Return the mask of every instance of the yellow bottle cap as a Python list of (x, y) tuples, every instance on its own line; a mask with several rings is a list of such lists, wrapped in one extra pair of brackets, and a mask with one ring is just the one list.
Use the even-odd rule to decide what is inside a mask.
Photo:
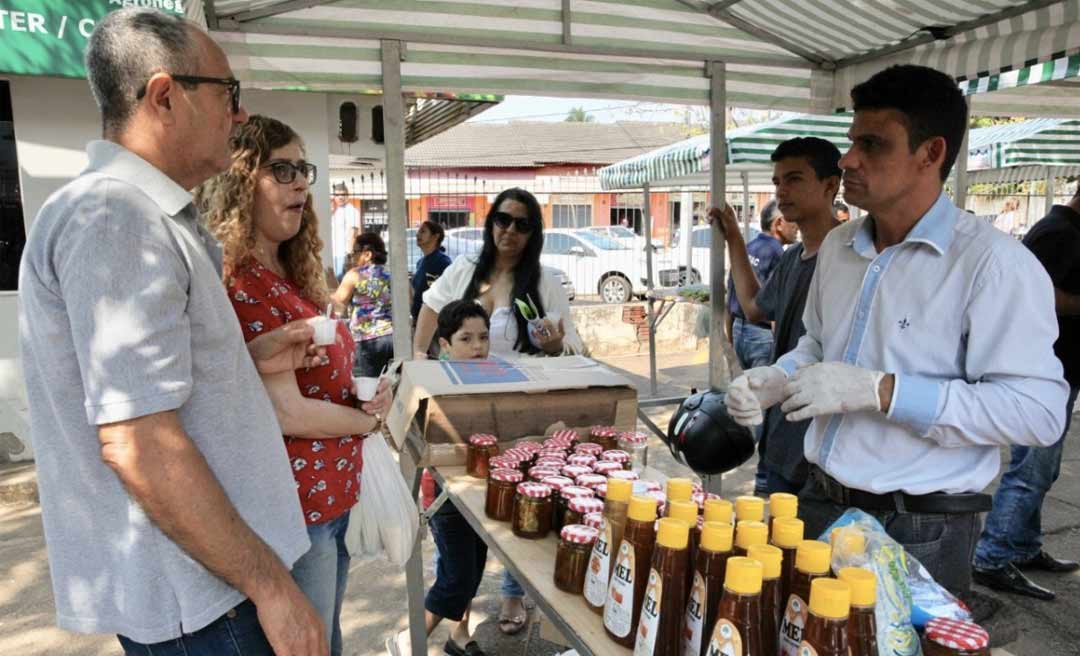
[(739, 521), (736, 526), (735, 537), (735, 545), (745, 550), (754, 544), (767, 544), (768, 538), (768, 528), (763, 522), (757, 521)]
[(761, 594), (763, 568), (760, 562), (746, 557), (734, 557), (727, 560), (725, 576), (724, 587), (734, 593), (741, 594)]
[(813, 540), (804, 540), (797, 546), (796, 557), (796, 569), (809, 574), (825, 574), (830, 570), (831, 548), (827, 543)]
[(733, 526), (729, 523), (704, 521), (700, 544), (700, 548), (717, 553), (722, 553), (731, 551), (733, 544)]
[(733, 503), (724, 499), (714, 499), (710, 498), (705, 500), (704, 505), (704, 520), (707, 522), (716, 522), (731, 523), (733, 514)]
[(740, 496), (735, 499), (734, 509), (737, 522), (748, 521), (755, 521), (760, 522), (764, 520), (764, 500), (758, 497), (752, 496)]
[(775, 520), (772, 524), (772, 529), (771, 540), (773, 544), (779, 547), (787, 549), (795, 549), (804, 538), (804, 524), (802, 520), (795, 518), (783, 518)]
[(834, 552), (844, 557), (858, 556), (864, 554), (866, 550), (866, 541), (864, 533), (858, 528), (853, 526), (846, 526), (844, 527), (837, 527), (830, 532), (830, 542)]
[(655, 521), (657, 517), (657, 500), (651, 497), (634, 495), (630, 497), (628, 513), (628, 518), (636, 521), (651, 522)]
[(671, 518), (663, 518), (658, 521), (657, 538), (657, 544), (660, 546), (673, 549), (684, 549), (688, 547), (689, 524), (683, 520)]
[(811, 581), (810, 602), (810, 611), (814, 614), (829, 619), (847, 619), (850, 611), (851, 588), (846, 582), (831, 578), (821, 578)]
[(687, 478), (669, 478), (667, 481), (666, 492), (667, 500), (669, 504), (673, 501), (691, 501), (693, 486), (691, 480)]
[(848, 583), (851, 589), (851, 604), (855, 606), (867, 607), (876, 605), (876, 576), (869, 570), (858, 567), (844, 567), (838, 573), (838, 578), (842, 581)]
[(610, 478), (607, 480), (606, 499), (619, 502), (629, 502), (632, 494), (632, 481), (621, 479)]
[(752, 544), (748, 550), (748, 557), (759, 562), (763, 565), (763, 579), (778, 579), (781, 575), (781, 568), (783, 556), (783, 552), (778, 548), (774, 546), (766, 544)]
[(696, 526), (698, 509), (697, 504), (692, 501), (673, 501), (667, 503), (667, 516), (673, 518), (683, 520), (690, 526)]
[(771, 519), (784, 518), (793, 518), (797, 516), (798, 502), (798, 498), (794, 495), (786, 493), (772, 493), (769, 498), (769, 514)]

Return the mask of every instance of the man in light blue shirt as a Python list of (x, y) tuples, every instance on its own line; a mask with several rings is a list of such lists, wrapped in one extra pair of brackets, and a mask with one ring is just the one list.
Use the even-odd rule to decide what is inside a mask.
[(822, 244), (804, 315), (807, 335), (773, 367), (753, 369), (733, 382), (727, 398), (730, 412), (742, 424), (759, 422), (762, 409), (779, 403), (790, 422), (813, 418), (804, 445), (812, 476), (799, 496), (807, 537), (816, 537), (849, 507), (858, 507), (876, 516), (888, 531), (952, 593), (965, 596), (970, 586), (972, 553), (978, 536), (979, 513), (989, 509), (989, 496), (980, 493), (998, 473), (1002, 444), (1050, 445), (1061, 436), (1068, 387), (1052, 347), (1058, 333), (1052, 284), (1037, 260), (1019, 243), (954, 206), (941, 190), (958, 152), (967, 122), (967, 107), (952, 78), (920, 66), (894, 66), (852, 89), (855, 117), (849, 135), (853, 145), (841, 160), (845, 201), (867, 210), (868, 217), (836, 227)]

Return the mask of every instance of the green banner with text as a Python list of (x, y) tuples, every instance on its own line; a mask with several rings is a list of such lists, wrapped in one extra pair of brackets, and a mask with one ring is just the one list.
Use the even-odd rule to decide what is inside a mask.
[(84, 56), (87, 40), (98, 20), (111, 11), (128, 6), (150, 7), (183, 16), (189, 0), (0, 0), (0, 73), (85, 78)]

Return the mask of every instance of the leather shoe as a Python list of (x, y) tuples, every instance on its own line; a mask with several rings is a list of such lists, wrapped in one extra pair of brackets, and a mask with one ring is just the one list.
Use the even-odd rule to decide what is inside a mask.
[(1075, 561), (1063, 560), (1052, 557), (1045, 550), (1041, 550), (1036, 556), (1028, 560), (1022, 561), (1014, 561), (1014, 563), (1020, 570), (1039, 570), (1057, 573), (1066, 573), (1075, 571), (1080, 569), (1080, 563)]
[(1016, 566), (1010, 563), (1001, 568), (993, 569), (986, 569), (978, 567), (973, 567), (972, 574), (974, 582), (995, 590), (1027, 596), (1046, 601), (1054, 600), (1057, 596), (1054, 592), (1038, 585), (1025, 576)]

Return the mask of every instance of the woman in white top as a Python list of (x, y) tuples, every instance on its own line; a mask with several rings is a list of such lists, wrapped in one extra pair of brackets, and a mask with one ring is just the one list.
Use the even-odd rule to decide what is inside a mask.
[[(553, 270), (539, 264), (543, 243), (543, 223), (540, 205), (532, 194), (520, 188), (511, 188), (497, 195), (485, 220), (483, 248), (479, 254), (458, 257), (424, 295), (414, 337), (414, 353), (417, 358), (424, 358), (437, 325), (437, 315), (446, 304), (459, 299), (472, 299), (481, 304), (490, 316), (491, 354), (504, 357), (527, 355), (557, 355), (583, 352), (583, 346), (570, 317), (567, 297)], [(515, 299), (528, 304), (531, 299), (542, 319), (531, 324), (515, 305)]]

